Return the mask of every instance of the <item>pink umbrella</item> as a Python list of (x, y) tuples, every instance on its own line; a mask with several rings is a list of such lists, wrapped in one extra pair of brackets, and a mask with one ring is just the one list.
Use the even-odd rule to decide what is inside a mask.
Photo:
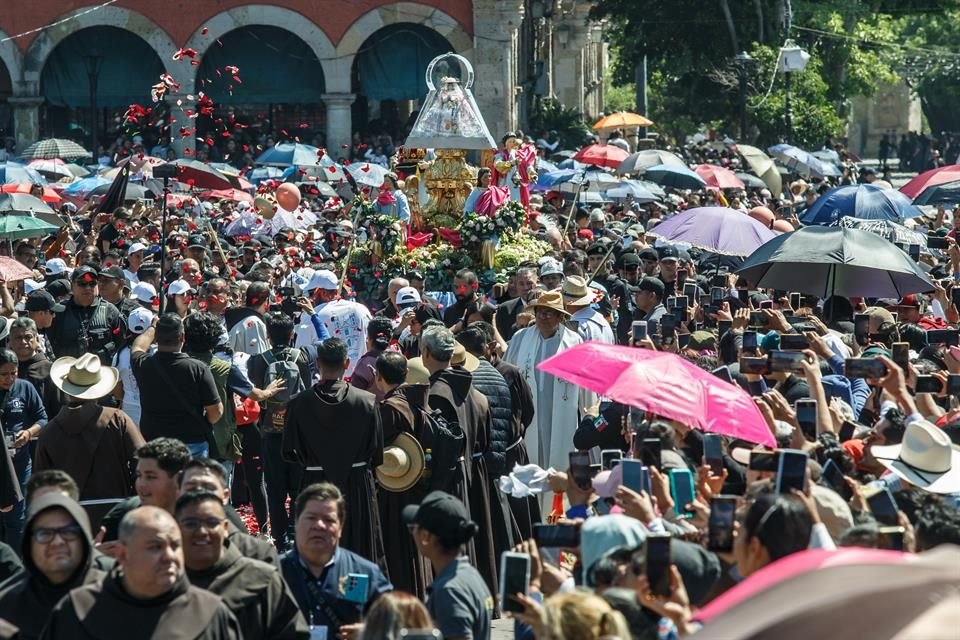
[(225, 189), (221, 190), (211, 190), (204, 192), (200, 195), (201, 199), (225, 200), (231, 200), (237, 202), (247, 202), (252, 204), (254, 200), (253, 196), (246, 192), (238, 189)]
[(657, 414), (703, 430), (774, 447), (776, 442), (765, 421), (749, 395), (738, 386), (723, 381), (675, 354), (589, 341), (562, 352), (537, 365), (541, 370), (618, 402)]
[(855, 564), (873, 564), (896, 563), (907, 561), (910, 557), (904, 553), (857, 547), (849, 547), (831, 551), (816, 549), (806, 550), (791, 554), (763, 568), (711, 601), (696, 613), (695, 619), (706, 623), (742, 603), (792, 578), (811, 571), (837, 566)]
[(743, 181), (728, 169), (719, 166), (707, 164), (702, 164), (694, 167), (694, 171), (703, 179), (708, 187), (714, 187), (720, 189), (745, 189)]

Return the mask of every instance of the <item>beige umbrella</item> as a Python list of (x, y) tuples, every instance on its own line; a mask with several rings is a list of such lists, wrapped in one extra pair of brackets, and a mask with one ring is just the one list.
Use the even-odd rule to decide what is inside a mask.
[(749, 145), (737, 144), (735, 148), (739, 154), (743, 157), (754, 173), (761, 178), (770, 190), (774, 197), (778, 197), (782, 191), (782, 180), (774, 162), (766, 153), (759, 149)]
[(900, 640), (907, 637), (924, 638), (929, 636), (904, 636), (901, 632), (923, 615), (942, 599), (960, 595), (960, 548), (944, 546), (904, 563), (850, 564), (824, 567), (789, 578), (754, 595), (709, 621), (697, 635), (698, 640), (739, 640), (769, 638), (780, 640), (808, 640), (812, 638), (868, 638), (872, 640)]

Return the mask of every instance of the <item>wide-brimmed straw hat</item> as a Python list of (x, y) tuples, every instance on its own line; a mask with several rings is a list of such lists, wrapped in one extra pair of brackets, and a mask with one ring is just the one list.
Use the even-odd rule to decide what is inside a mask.
[(459, 343), (457, 343), (454, 348), (453, 355), (451, 359), (451, 365), (456, 366), (460, 366), (469, 372), (475, 371), (479, 365), (479, 361), (477, 357), (467, 351), (463, 345)]
[(901, 444), (886, 446), (874, 446), (871, 451), (874, 458), (893, 473), (913, 485), (932, 493), (946, 494), (960, 492), (960, 452), (953, 448), (950, 438), (941, 430), (926, 420), (916, 420), (907, 425)]
[(568, 318), (570, 314), (565, 308), (562, 294), (558, 291), (550, 291), (542, 294), (534, 301), (528, 303), (527, 308), (534, 312), (539, 308), (549, 309), (557, 312)]
[(425, 459), (424, 452), (419, 442), (411, 434), (401, 432), (393, 442), (384, 449), (383, 456), (383, 463), (376, 468), (376, 478), (383, 489), (393, 492), (401, 492), (410, 489), (419, 481), (425, 469)]
[(116, 387), (118, 380), (118, 370), (112, 367), (103, 366), (97, 356), (87, 353), (78, 358), (68, 357), (63, 357), (56, 360), (52, 365), (50, 371), (50, 376), (55, 386), (67, 395), (78, 399), (87, 400), (98, 399), (107, 395)]
[(598, 292), (594, 289), (590, 288), (582, 277), (578, 276), (569, 276), (564, 281), (561, 287), (561, 291), (564, 301), (567, 306), (588, 306), (596, 301)]

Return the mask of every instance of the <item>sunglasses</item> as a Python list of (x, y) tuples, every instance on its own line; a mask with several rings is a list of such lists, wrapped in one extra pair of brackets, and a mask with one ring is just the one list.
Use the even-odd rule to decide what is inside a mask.
[(77, 280), (76, 283), (78, 286), (86, 288), (91, 288), (97, 286), (98, 282), (97, 280)]

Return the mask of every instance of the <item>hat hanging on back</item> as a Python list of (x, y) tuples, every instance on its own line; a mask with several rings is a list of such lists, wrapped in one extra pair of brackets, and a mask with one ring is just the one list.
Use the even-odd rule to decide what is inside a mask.
[(52, 364), (49, 375), (55, 386), (67, 395), (82, 400), (94, 400), (106, 396), (116, 387), (118, 379), (118, 372), (115, 368), (102, 366), (100, 360), (96, 355), (88, 353), (77, 358), (69, 357), (59, 358)]
[(420, 443), (411, 435), (407, 433), (400, 433), (392, 443), (384, 448), (382, 464), (376, 468), (376, 477), (381, 488), (393, 492), (401, 492), (412, 488), (422, 476), (425, 469), (425, 455)]

